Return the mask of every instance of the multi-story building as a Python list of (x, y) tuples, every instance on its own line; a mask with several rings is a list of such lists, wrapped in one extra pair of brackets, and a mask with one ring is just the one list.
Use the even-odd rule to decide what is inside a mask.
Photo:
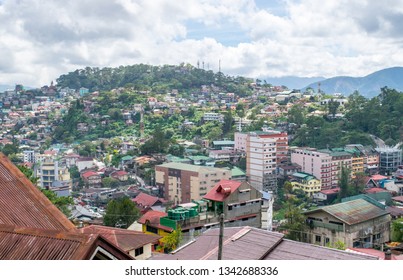
[(343, 242), (347, 247), (352, 247), (371, 248), (375, 245), (381, 245), (390, 240), (390, 226), (391, 216), (382, 206), (373, 204), (361, 198), (353, 200), (323, 207), (313, 210), (305, 212), (304, 215), (306, 216), (309, 227), (308, 233), (304, 233), (304, 237), (307, 242), (324, 246), (327, 245), (333, 245), (339, 241)]
[(66, 167), (62, 165), (56, 160), (49, 158), (40, 162), (38, 167), (36, 170), (36, 175), (39, 179), (39, 185), (41, 188), (54, 190), (57, 194), (60, 191), (65, 194), (69, 194), (72, 188), (72, 181), (70, 175), (70, 173)]
[(287, 133), (276, 131), (259, 131), (257, 132), (253, 132), (243, 133), (239, 132), (235, 133), (235, 150), (246, 151), (247, 166), (246, 170), (248, 182), (256, 189), (264, 191), (276, 192), (277, 186), (277, 168), (282, 162), (287, 161), (288, 153), (288, 138)]
[(23, 162), (25, 163), (29, 162), (30, 163), (36, 163), (35, 151), (31, 150), (26, 150), (24, 151), (23, 152)]
[(390, 175), (397, 170), (399, 165), (401, 165), (402, 161), (402, 150), (398, 148), (393, 148), (388, 147), (384, 148), (376, 148), (376, 150), (379, 154), (380, 161), (379, 168), (379, 172), (384, 175)]
[(205, 122), (212, 121), (217, 121), (223, 123), (224, 123), (224, 115), (219, 113), (208, 112), (203, 114), (203, 119)]
[(320, 181), (310, 174), (299, 172), (297, 172), (293, 174), (292, 173), (290, 181), (293, 187), (293, 189), (299, 189), (303, 191), (307, 194), (308, 198), (314, 196), (312, 195), (321, 191), (321, 185)]
[[(359, 172), (363, 172), (370, 175), (377, 174), (379, 169), (379, 153), (375, 149), (370, 146), (364, 146), (360, 144), (351, 144), (346, 146), (345, 150), (348, 152), (352, 152), (353, 156), (352, 168), (355, 173)], [(362, 158), (362, 162), (363, 167), (361, 169), (361, 161), (360, 157)], [(357, 150), (361, 154), (357, 155)]]
[(291, 150), (291, 162), (297, 164), (301, 167), (301, 171), (305, 173), (311, 174), (321, 181), (321, 189), (328, 189), (332, 188), (332, 156), (327, 153), (317, 151), (316, 149), (306, 148), (296, 148)]
[(155, 178), (156, 186), (159, 188), (161, 197), (163, 197), (167, 200), (171, 201), (175, 204), (191, 202), (193, 200), (200, 200), (205, 195), (222, 179), (231, 179), (231, 171), (228, 169), (218, 168), (203, 166), (199, 166), (188, 164), (171, 162), (155, 166)]

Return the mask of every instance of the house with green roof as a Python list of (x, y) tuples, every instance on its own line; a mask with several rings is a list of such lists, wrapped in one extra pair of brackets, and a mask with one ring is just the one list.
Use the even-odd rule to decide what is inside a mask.
[(290, 177), (290, 181), (293, 187), (293, 189), (299, 189), (305, 192), (308, 197), (312, 197), (315, 193), (317, 193), (321, 191), (321, 181), (319, 180), (314, 176), (310, 174), (302, 172), (295, 172), (297, 173), (293, 173)]
[(304, 212), (308, 226), (307, 232), (301, 233), (306, 242), (321, 245), (333, 245), (340, 240), (348, 247), (369, 248), (380, 247), (386, 242), (390, 241), (390, 227), (391, 217), (389, 213), (382, 207), (362, 198), (351, 200), (336, 204), (322, 207), (312, 210)]

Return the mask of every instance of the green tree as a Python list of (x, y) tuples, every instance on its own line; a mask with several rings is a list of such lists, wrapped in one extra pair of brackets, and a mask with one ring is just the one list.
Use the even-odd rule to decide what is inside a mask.
[(164, 252), (168, 253), (174, 250), (178, 247), (182, 240), (183, 236), (182, 231), (180, 226), (178, 225), (176, 230), (165, 236), (161, 239), (162, 247), (162, 248), (164, 251)]
[(340, 189), (338, 196), (338, 200), (340, 201), (341, 199), (349, 196), (350, 192), (350, 172), (351, 172), (349, 168), (343, 165), (341, 165), (341, 167), (339, 181), (338, 185)]
[(102, 179), (102, 186), (105, 188), (115, 188), (119, 187), (120, 183), (119, 184), (119, 180), (118, 180), (110, 177), (106, 177)]
[(285, 214), (286, 222), (281, 228), (286, 231), (286, 237), (293, 240), (299, 241), (303, 241), (303, 232), (307, 230), (307, 226), (305, 221), (306, 219), (302, 212), (301, 208), (297, 205), (297, 201), (293, 198), (289, 198), (285, 204)]
[(59, 197), (54, 191), (41, 188), (42, 193), (62, 212), (66, 217), (70, 217), (71, 216), (71, 212), (70, 208), (74, 203), (73, 199), (71, 196), (63, 197)]
[(403, 218), (400, 218), (393, 221), (392, 220), (391, 229), (391, 240), (394, 242), (403, 242)]
[(126, 197), (123, 198), (109, 201), (106, 208), (106, 212), (104, 218), (104, 226), (118, 227), (127, 228), (135, 221), (140, 217), (140, 213), (135, 204), (130, 198)]
[(335, 100), (331, 99), (328, 103), (327, 105), (329, 114), (334, 118), (340, 105), (340, 103)]
[(37, 183), (39, 178), (34, 176), (34, 173), (32, 169), (27, 167), (23, 165), (17, 165), (17, 168), (32, 182), (35, 186)]

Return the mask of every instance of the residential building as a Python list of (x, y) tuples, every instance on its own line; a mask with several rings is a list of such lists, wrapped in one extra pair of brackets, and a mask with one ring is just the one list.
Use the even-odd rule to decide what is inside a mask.
[(376, 148), (376, 150), (379, 154), (380, 159), (379, 170), (380, 174), (386, 175), (390, 175), (398, 169), (398, 166), (402, 164), (402, 150), (398, 148), (393, 148), (387, 147), (385, 148)]
[(35, 152), (36, 151), (30, 150), (27, 150), (23, 151), (23, 162), (25, 163), (29, 162), (30, 163), (36, 163)]
[(353, 148), (354, 149), (358, 150), (363, 158), (364, 171), (366, 174), (373, 175), (378, 173), (379, 167), (379, 154), (375, 149), (370, 146), (364, 146), (360, 144), (349, 144), (351, 145), (346, 145), (346, 150)]
[(79, 172), (80, 172), (85, 169), (90, 169), (94, 167), (95, 166), (94, 161), (95, 160), (91, 157), (80, 157), (75, 161)]
[(213, 189), (204, 196), (203, 199), (208, 201), (207, 207), (207, 211), (213, 213), (216, 218), (217, 216), (217, 222), (220, 214), (224, 214), (224, 219), (230, 221), (232, 225), (238, 225), (236, 226), (247, 225), (261, 228), (261, 216), (262, 194), (246, 182), (242, 182), (231, 180), (222, 180), (216, 184)]
[[(236, 227), (224, 228), (222, 255), (222, 260), (257, 260), (261, 261), (276, 260), (376, 260), (376, 257), (333, 249), (285, 239), (283, 234), (246, 226), (244, 227)], [(153, 260), (217, 260), (218, 257), (219, 245), (217, 241), (220, 229), (218, 228), (211, 228), (203, 233), (195, 239), (179, 248), (170, 254), (156, 255), (151, 258)], [(262, 261), (261, 265), (265, 265)]]
[(116, 246), (124, 250), (128, 254), (137, 260), (145, 260), (150, 258), (157, 245), (159, 240), (162, 237), (154, 234), (146, 234), (142, 232), (132, 230), (103, 226), (92, 225), (81, 228), (80, 231), (85, 234), (98, 234), (102, 236), (110, 242)]
[(216, 121), (222, 123), (224, 123), (224, 115), (219, 113), (207, 112), (208, 113), (204, 113), (203, 118), (204, 121), (207, 122), (212, 121)]
[(119, 171), (115, 171), (110, 174), (110, 178), (111, 177), (122, 182), (125, 181), (127, 181), (129, 177), (127, 176), (129, 176), (128, 172), (127, 172), (123, 170), (117, 170)]
[(191, 202), (193, 200), (199, 200), (213, 188), (215, 184), (219, 182), (222, 179), (230, 179), (231, 175), (230, 170), (226, 169), (203, 166), (199, 166), (188, 164), (171, 162), (155, 166), (155, 178), (156, 186), (159, 188), (161, 197), (176, 204)]
[(235, 149), (247, 152), (246, 153), (247, 167), (246, 166), (247, 179), (254, 188), (265, 191), (276, 192), (277, 186), (277, 168), (281, 162), (286, 161), (288, 156), (288, 138), (287, 133), (275, 131), (259, 132), (250, 132), (246, 133), (236, 132), (234, 137), (235, 139)]
[(334, 188), (338, 186), (338, 183), (341, 172), (341, 165), (351, 169), (352, 162), (352, 158), (351, 154), (343, 151), (333, 151), (328, 149), (322, 150), (318, 150), (311, 148), (295, 148), (291, 150), (291, 162), (297, 164), (301, 166), (301, 171), (305, 173), (311, 174), (321, 181), (322, 186), (322, 190)]
[(230, 140), (222, 140), (218, 141), (213, 141), (213, 148), (217, 150), (232, 149), (234, 149), (235, 142)]
[(159, 208), (160, 211), (165, 211), (165, 207), (163, 206), (166, 201), (165, 201), (161, 198), (153, 196), (150, 195), (142, 192), (140, 192), (136, 197), (132, 199), (132, 200), (140, 211), (143, 214), (152, 209), (152, 210), (156, 210), (159, 211), (155, 208)]
[(371, 203), (366, 200), (360, 198), (358, 199), (322, 207), (304, 213), (309, 226), (308, 232), (305, 236), (307, 242), (324, 246), (328, 244), (333, 245), (336, 241), (341, 241), (348, 247), (356, 247), (371, 248), (375, 245), (381, 245), (390, 240), (390, 223), (391, 219), (390, 214), (377, 204), (377, 205)]
[(83, 172), (81, 175), (82, 178), (87, 189), (88, 188), (101, 188), (102, 186), (102, 179), (100, 175), (96, 172), (92, 170), (90, 170)]
[(314, 194), (321, 191), (321, 182), (313, 176), (310, 174), (299, 172), (292, 174), (290, 178), (290, 181), (293, 187), (293, 189), (299, 189), (303, 191), (309, 197), (313, 197), (313, 193)]

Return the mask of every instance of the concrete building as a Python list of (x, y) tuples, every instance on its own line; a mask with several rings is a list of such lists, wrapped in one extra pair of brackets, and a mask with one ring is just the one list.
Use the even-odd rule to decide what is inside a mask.
[(247, 166), (246, 170), (248, 182), (255, 188), (262, 191), (276, 192), (277, 186), (277, 168), (280, 163), (287, 160), (288, 154), (288, 138), (287, 133), (283, 133), (278, 131), (260, 131), (254, 132), (243, 133), (239, 132), (235, 133), (235, 150), (246, 151)]
[(165, 198), (166, 200), (171, 201), (175, 204), (191, 202), (193, 200), (200, 200), (205, 195), (222, 179), (231, 179), (231, 171), (227, 169), (218, 168), (203, 166), (199, 166), (188, 164), (171, 162), (155, 166), (155, 179), (156, 185), (159, 189), (161, 197)]
[(380, 159), (379, 170), (380, 174), (385, 175), (390, 175), (397, 170), (399, 165), (401, 165), (402, 161), (402, 150), (398, 148), (392, 148), (389, 147), (385, 148), (376, 148), (376, 150), (379, 154)]
[(303, 191), (309, 197), (313, 197), (313, 194), (317, 193), (321, 191), (321, 182), (313, 176), (310, 174), (299, 172), (297, 172), (293, 174), (292, 173), (290, 181), (293, 187), (293, 189), (299, 189)]
[(224, 123), (224, 115), (219, 113), (207, 112), (208, 113), (204, 113), (203, 118), (204, 121), (207, 122), (212, 121), (216, 121), (222, 123)]
[(36, 163), (35, 151), (31, 150), (26, 150), (24, 151), (23, 152), (23, 162), (25, 163), (29, 162), (30, 163)]
[(57, 160), (53, 160), (51, 157), (40, 162), (38, 166), (35, 170), (36, 170), (36, 175), (39, 179), (38, 183), (41, 188), (53, 190), (58, 194), (59, 192), (64, 194), (63, 196), (70, 193), (72, 189), (72, 181), (70, 176), (70, 172), (68, 171), (67, 167), (60, 164)]
[(351, 169), (352, 165), (352, 156), (351, 154), (341, 150), (330, 150), (328, 149), (318, 150), (311, 148), (296, 148), (291, 151), (291, 162), (301, 166), (301, 171), (305, 173), (311, 174), (321, 181), (322, 189), (337, 188), (341, 170), (341, 165)]
[(390, 225), (391, 217), (389, 213), (383, 208), (373, 204), (361, 198), (345, 202), (319, 208), (304, 213), (307, 219), (309, 227), (308, 233), (304, 236), (307, 242), (324, 246), (328, 244), (333, 245), (338, 241), (342, 242), (348, 247), (372, 248), (375, 245), (381, 245), (386, 242), (390, 242)]
[(315, 149), (305, 148), (296, 148), (291, 150), (291, 162), (297, 164), (301, 167), (301, 171), (305, 173), (311, 174), (321, 181), (322, 189), (330, 189), (332, 186), (332, 157), (327, 153), (320, 152)]

